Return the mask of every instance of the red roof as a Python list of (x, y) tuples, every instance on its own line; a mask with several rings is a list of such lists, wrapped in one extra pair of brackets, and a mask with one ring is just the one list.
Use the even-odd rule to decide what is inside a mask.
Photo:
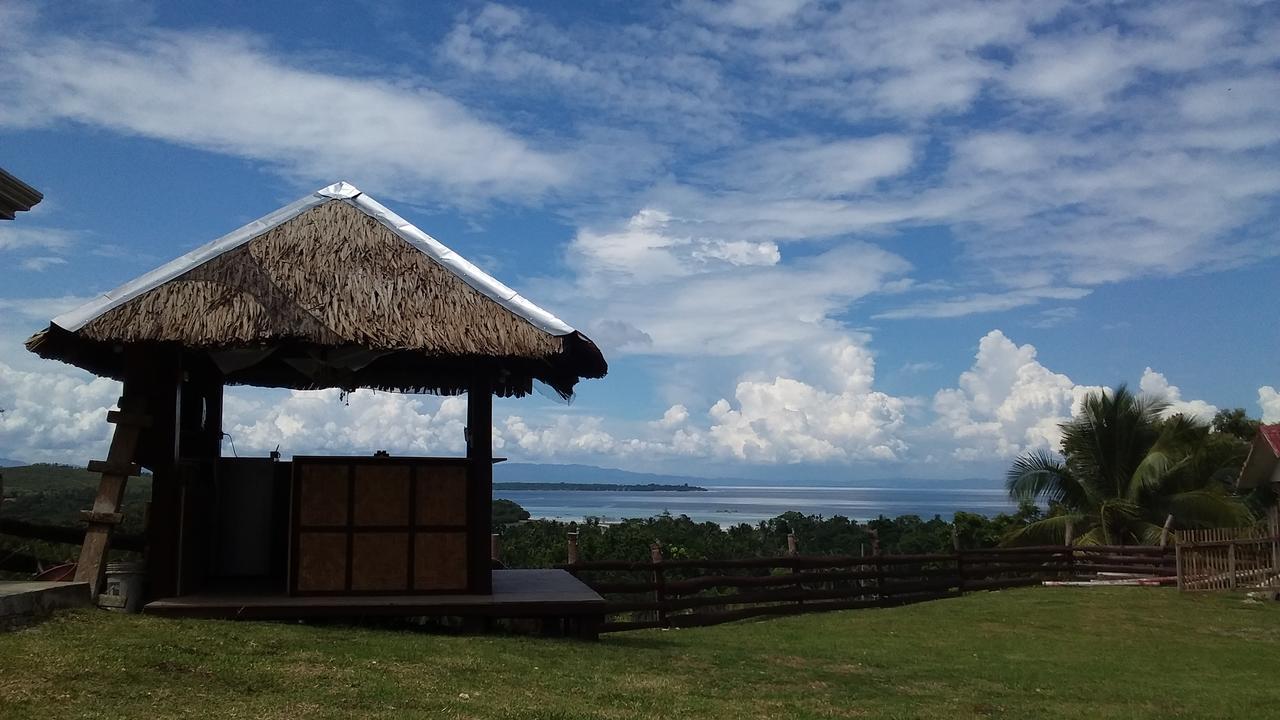
[(1268, 443), (1275, 454), (1280, 458), (1280, 424), (1274, 424), (1270, 425), (1261, 425), (1259, 429), (1260, 434)]

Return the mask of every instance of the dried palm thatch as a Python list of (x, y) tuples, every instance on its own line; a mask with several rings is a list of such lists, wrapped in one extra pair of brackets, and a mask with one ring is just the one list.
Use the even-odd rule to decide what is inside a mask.
[(500, 395), (525, 395), (537, 378), (567, 396), (580, 377), (602, 377), (607, 368), (598, 349), (581, 333), (552, 334), (490, 297), (350, 202), (332, 198), (92, 318), (73, 332), (53, 325), (29, 339), (28, 348), (41, 356), (60, 359), (104, 375), (119, 377), (120, 346), (167, 345), (205, 354), (224, 371), (228, 383), (299, 388), (358, 387), (449, 394), (465, 391), (468, 379), (480, 371), (490, 376)]

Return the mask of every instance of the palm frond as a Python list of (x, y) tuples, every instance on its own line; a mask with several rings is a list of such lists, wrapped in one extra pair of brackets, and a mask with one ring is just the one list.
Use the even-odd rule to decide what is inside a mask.
[(1201, 489), (1177, 493), (1166, 498), (1163, 504), (1168, 513), (1174, 516), (1175, 528), (1188, 529), (1214, 527), (1240, 527), (1249, 525), (1254, 519), (1247, 506), (1239, 499), (1217, 489)]
[(1001, 541), (1001, 546), (1010, 546), (1036, 544), (1065, 544), (1067, 526), (1072, 525), (1075, 530), (1085, 529), (1091, 521), (1087, 515), (1073, 513), (1053, 516), (1016, 528), (1007, 534)]
[(1061, 503), (1078, 495), (1080, 491), (1077, 484), (1066, 467), (1057, 457), (1046, 451), (1037, 451), (1021, 456), (1015, 460), (1006, 474), (1006, 488), (1011, 499), (1016, 502), (1031, 501), (1043, 501), (1047, 503)]

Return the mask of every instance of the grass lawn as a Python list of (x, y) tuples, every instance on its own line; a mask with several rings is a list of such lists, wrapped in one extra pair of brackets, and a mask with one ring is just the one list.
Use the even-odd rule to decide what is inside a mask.
[(1028, 588), (888, 609), (821, 614), (686, 630), (633, 632), (606, 636), (599, 644), (507, 636), (471, 637), (347, 627), (169, 620), (86, 611), (66, 614), (20, 631), (0, 635), (0, 718), (108, 717), (330, 718), (347, 717), (550, 718), (952, 718), (983, 717), (1034, 718), (1261, 718), (1273, 714), (1280, 699), (1280, 603), (1249, 603), (1237, 595), (1179, 595), (1175, 590), (1140, 588)]

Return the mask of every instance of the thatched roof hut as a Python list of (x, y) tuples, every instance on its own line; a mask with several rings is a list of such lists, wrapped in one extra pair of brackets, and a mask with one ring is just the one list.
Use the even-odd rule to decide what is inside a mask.
[[(206, 590), (221, 593), (247, 582), (273, 593), (357, 596), (394, 593), (412, 597), (394, 606), (406, 614), (428, 614), (420, 595), (463, 592), (489, 596), (493, 587), (489, 553), (492, 474), (492, 396), (525, 396), (539, 380), (567, 397), (579, 379), (603, 377), (608, 366), (588, 337), (536, 306), (346, 182), (334, 184), (278, 210), (56, 318), (26, 343), (31, 352), (124, 381), (118, 410), (107, 414), (116, 427), (106, 459), (88, 465), (102, 474), (76, 576), (100, 588), (111, 531), (118, 522), (126, 478), (150, 469), (153, 480), (146, 553), (148, 591), (153, 598), (186, 597)], [(221, 457), (223, 389), (226, 384), (295, 388), (365, 388), (467, 395), (465, 458), (362, 457)], [(313, 604), (307, 612), (362, 614), (367, 606)]]
[(490, 376), (497, 396), (520, 396), (529, 393), (536, 379), (568, 397), (578, 379), (604, 377), (608, 367), (592, 340), (488, 275), (350, 184), (340, 182), (315, 192), (58, 317), (26, 342), (28, 349), (43, 357), (61, 360), (103, 376), (123, 378), (125, 348), (174, 347), (207, 354), (229, 383), (302, 389), (364, 387), (400, 391), (454, 394), (466, 391), (469, 378), (480, 372)]

